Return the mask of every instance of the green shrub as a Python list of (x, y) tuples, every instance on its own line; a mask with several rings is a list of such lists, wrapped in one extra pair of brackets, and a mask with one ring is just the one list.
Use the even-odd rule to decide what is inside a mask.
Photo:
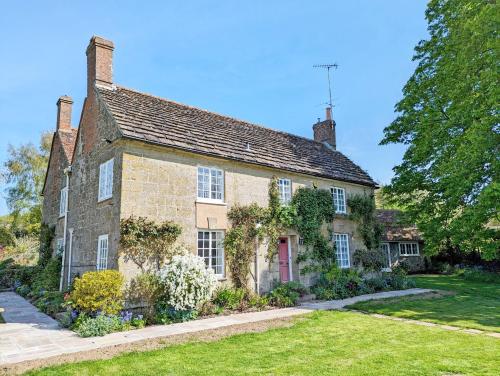
[(60, 276), (61, 268), (61, 257), (55, 257), (47, 261), (46, 265), (42, 268), (38, 268), (39, 271), (34, 278), (32, 284), (32, 290), (37, 291), (55, 291), (59, 289)]
[(294, 281), (278, 284), (267, 296), (271, 305), (278, 307), (288, 307), (297, 305), (298, 300), (302, 294), (303, 295), (307, 293), (307, 289), (299, 283)]
[(53, 317), (56, 313), (63, 311), (64, 293), (56, 291), (52, 291), (50, 292), (46, 292), (35, 302), (35, 306), (41, 311)]
[(260, 296), (256, 294), (251, 294), (248, 298), (248, 306), (251, 308), (255, 308), (259, 310), (263, 309), (269, 306), (270, 304), (269, 298), (266, 296)]
[(84, 314), (81, 314), (78, 318), (73, 328), (81, 337), (86, 337), (103, 336), (113, 332), (122, 330), (122, 323), (118, 316), (109, 316), (102, 314), (100, 314), (95, 317), (91, 317)]
[(22, 285), (31, 285), (34, 279), (40, 270), (37, 266), (25, 266), (16, 264), (13, 259), (6, 259), (0, 263), (0, 289), (5, 289), (16, 288)]
[(322, 273), (316, 284), (312, 290), (318, 299), (330, 300), (333, 299), (341, 299), (358, 295), (360, 294), (360, 288), (362, 280), (360, 273), (355, 269), (340, 269), (338, 266), (334, 265), (326, 273)]
[(243, 302), (246, 296), (246, 290), (242, 288), (221, 287), (215, 291), (213, 299), (212, 298), (213, 303), (222, 308), (231, 310), (235, 310), (241, 308)]
[(77, 311), (89, 314), (93, 314), (99, 312), (106, 314), (117, 314), (123, 307), (123, 300), (124, 294), (123, 289), (124, 279), (121, 273), (115, 270), (105, 270), (84, 273), (81, 278), (75, 278), (73, 290), (70, 295), (70, 300), (72, 305)]
[(365, 249), (356, 249), (353, 255), (353, 260), (355, 265), (362, 266), (364, 270), (377, 272), (381, 270), (386, 264), (386, 256), (382, 250), (377, 249), (373, 250)]
[(163, 302), (158, 302), (156, 306), (156, 311), (157, 313), (155, 322), (163, 324), (169, 324), (173, 323), (184, 322), (196, 319), (198, 316), (198, 311), (193, 309), (177, 310), (168, 304)]
[(363, 280), (361, 283), (360, 287), (361, 293), (366, 294), (383, 291), (388, 289), (389, 287), (388, 282), (387, 284), (387, 279), (381, 276), (377, 276), (377, 277), (368, 278)]
[(159, 281), (159, 277), (155, 274), (146, 272), (140, 274), (131, 280), (126, 290), (126, 298), (128, 302), (137, 305), (141, 307), (141, 311), (149, 322), (153, 322), (156, 316), (155, 305), (160, 296)]
[(500, 283), (500, 276), (498, 273), (488, 272), (481, 269), (477, 267), (461, 269), (455, 274), (460, 277), (468, 281), (488, 283)]

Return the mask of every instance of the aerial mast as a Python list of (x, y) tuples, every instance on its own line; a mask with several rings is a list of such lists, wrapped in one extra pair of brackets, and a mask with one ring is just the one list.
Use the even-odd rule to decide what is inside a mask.
[(328, 85), (329, 93), (329, 100), (328, 105), (331, 111), (333, 107), (332, 98), (331, 80), (330, 75), (330, 69), (335, 69), (339, 68), (337, 63), (332, 63), (334, 64), (323, 64), (313, 65), (314, 68), (322, 68), (327, 70)]

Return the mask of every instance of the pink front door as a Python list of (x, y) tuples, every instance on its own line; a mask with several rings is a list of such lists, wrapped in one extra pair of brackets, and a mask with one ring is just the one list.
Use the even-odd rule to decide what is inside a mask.
[(288, 282), (290, 278), (289, 273), (289, 264), (288, 243), (288, 239), (286, 238), (280, 238), (279, 241), (279, 270), (280, 278), (281, 282)]

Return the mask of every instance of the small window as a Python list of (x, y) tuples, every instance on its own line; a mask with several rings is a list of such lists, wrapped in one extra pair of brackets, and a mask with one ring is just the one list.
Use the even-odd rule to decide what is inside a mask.
[(414, 242), (408, 242), (406, 243), (399, 243), (399, 250), (400, 256), (418, 256), (419, 254), (419, 250), (418, 243)]
[(56, 254), (57, 256), (61, 256), (64, 251), (64, 239), (62, 238), (58, 238), (56, 241), (56, 249), (55, 247)]
[(114, 159), (111, 159), (101, 164), (99, 170), (99, 181), (98, 202), (112, 197), (113, 185), (113, 171)]
[(213, 269), (214, 273), (219, 276), (224, 276), (224, 252), (223, 243), (224, 233), (221, 231), (198, 231), (198, 243), (197, 247), (198, 251), (198, 255), (204, 259), (207, 268)]
[(290, 203), (291, 199), (291, 180), (289, 179), (279, 179), (278, 182), (278, 186), (279, 190), (280, 200), (283, 205), (286, 205)]
[(59, 216), (65, 216), (66, 214), (66, 209), (67, 199), (68, 189), (69, 188), (65, 187), (60, 191), (60, 199)]
[(337, 265), (341, 268), (350, 268), (349, 251), (349, 241), (348, 234), (338, 234), (334, 234), (335, 247), (336, 259)]
[(198, 167), (197, 193), (197, 197), (203, 199), (215, 200), (222, 201), (224, 200), (224, 174), (222, 170), (215, 168), (202, 167)]
[(346, 212), (346, 203), (345, 190), (344, 188), (332, 187), (331, 190), (335, 212), (341, 214), (345, 214)]
[(99, 236), (98, 241), (97, 261), (96, 268), (98, 270), (103, 270), (107, 269), (108, 249), (109, 244), (108, 241), (108, 235), (107, 234)]

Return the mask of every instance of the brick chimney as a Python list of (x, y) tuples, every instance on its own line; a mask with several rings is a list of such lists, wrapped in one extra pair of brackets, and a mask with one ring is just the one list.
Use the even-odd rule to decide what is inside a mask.
[(71, 128), (71, 119), (72, 107), (73, 101), (71, 97), (65, 95), (60, 97), (57, 102), (57, 118), (56, 129), (57, 131), (62, 130), (67, 130)]
[(112, 76), (112, 61), (114, 46), (113, 42), (97, 36), (93, 36), (90, 41), (86, 51), (87, 59), (87, 96), (92, 96), (94, 85), (106, 86), (111, 87), (113, 81)]
[(336, 149), (336, 135), (335, 130), (336, 124), (332, 117), (331, 108), (327, 106), (326, 111), (326, 119), (322, 121), (318, 119), (317, 123), (313, 125), (314, 136), (314, 140), (318, 142), (327, 143), (334, 149)]

